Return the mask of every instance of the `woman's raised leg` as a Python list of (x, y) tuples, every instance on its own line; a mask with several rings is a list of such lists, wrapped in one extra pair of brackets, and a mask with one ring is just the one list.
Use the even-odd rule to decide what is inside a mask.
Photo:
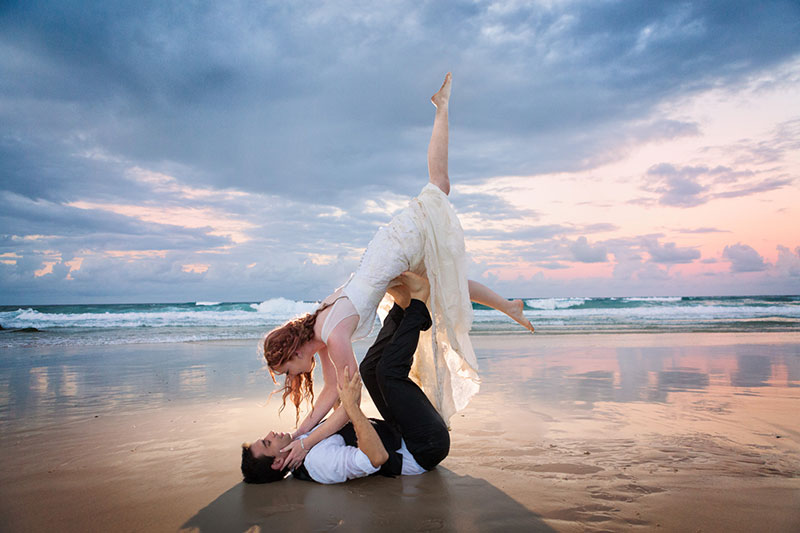
[(523, 314), (524, 303), (520, 300), (507, 300), (488, 287), (474, 280), (468, 280), (469, 295), (471, 301), (496, 309), (506, 314), (511, 318), (533, 333), (535, 328)]
[(449, 194), (450, 188), (448, 169), (448, 149), (449, 139), (448, 110), (451, 86), (451, 73), (447, 73), (443, 84), (439, 91), (430, 98), (436, 109), (435, 118), (427, 155), (428, 161), (429, 178), (430, 182), (439, 187), (445, 194)]

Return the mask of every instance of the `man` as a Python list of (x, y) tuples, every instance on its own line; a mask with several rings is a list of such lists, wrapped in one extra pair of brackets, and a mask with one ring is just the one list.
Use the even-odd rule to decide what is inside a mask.
[[(350, 421), (342, 430), (320, 442), (309, 451), (300, 467), (292, 471), (295, 477), (326, 483), (335, 483), (375, 474), (391, 476), (419, 474), (432, 469), (448, 455), (450, 442), (447, 425), (422, 391), (408, 376), (420, 333), (431, 326), (431, 318), (424, 301), (428, 298), (430, 287), (426, 278), (407, 272), (401, 276), (403, 284), (390, 289), (396, 303), (387, 316), (375, 342), (368, 351), (359, 368), (361, 376), (356, 375), (351, 378), (345, 368), (344, 384), (339, 387), (339, 396)], [(280, 450), (292, 441), (291, 434), (270, 432), (264, 438), (243, 447), (241, 468), (246, 483), (263, 483), (284, 479), (289, 471), (272, 468), (274, 460), (283, 456)], [(384, 420), (369, 420), (359, 406), (361, 378)]]

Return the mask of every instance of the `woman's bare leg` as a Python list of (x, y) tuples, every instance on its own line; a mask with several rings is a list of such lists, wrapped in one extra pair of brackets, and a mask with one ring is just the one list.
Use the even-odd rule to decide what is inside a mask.
[[(450, 191), (450, 186), (448, 168), (449, 121), (448, 110), (451, 87), (451, 73), (447, 73), (442, 86), (437, 93), (432, 96), (431, 100), (436, 108), (436, 113), (431, 137), (428, 149), (428, 166), (430, 182), (436, 185), (447, 195)], [(471, 301), (494, 308), (506, 314), (527, 329), (533, 332), (534, 328), (528, 320), (523, 315), (523, 302), (519, 300), (508, 301), (484, 285), (469, 279), (469, 291)]]
[(448, 169), (448, 149), (449, 139), (448, 112), (451, 84), (451, 73), (447, 73), (443, 84), (439, 91), (430, 98), (436, 109), (432, 134), (429, 144), (427, 156), (430, 182), (439, 187), (445, 194), (449, 194), (450, 188)]
[(533, 333), (534, 329), (533, 325), (525, 317), (523, 313), (524, 303), (520, 300), (507, 300), (488, 287), (474, 280), (468, 280), (469, 295), (471, 301), (496, 309), (506, 314), (511, 318)]

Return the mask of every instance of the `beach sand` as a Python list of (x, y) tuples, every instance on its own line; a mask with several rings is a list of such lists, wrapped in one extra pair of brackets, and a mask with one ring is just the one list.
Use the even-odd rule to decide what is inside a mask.
[(0, 520), (3, 531), (376, 531), (800, 531), (800, 334), (695, 334), (479, 336), (473, 338), (481, 366), (483, 388), (467, 408), (452, 419), (452, 453), (433, 473), (395, 479), (372, 477), (330, 487), (291, 479), (272, 485), (244, 486), (239, 472), (240, 442), (260, 437), (270, 429), (290, 430), (295, 420), (291, 408), (278, 417), (279, 396), (265, 402), (272, 385), (257, 358), (254, 341), (60, 348), (25, 348), (3, 355), (0, 382)]

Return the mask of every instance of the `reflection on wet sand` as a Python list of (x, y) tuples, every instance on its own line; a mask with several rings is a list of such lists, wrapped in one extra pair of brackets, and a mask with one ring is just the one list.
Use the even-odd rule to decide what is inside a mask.
[[(290, 480), (272, 486), (244, 487), (238, 470), (240, 443), (265, 434), (269, 429), (290, 430), (295, 413), (277, 414), (279, 396), (266, 403), (273, 387), (251, 343), (207, 343), (160, 346), (85, 347), (63, 353), (34, 350), (9, 355), (0, 361), (0, 521), (10, 530), (248, 530), (285, 529), (500, 531), (664, 529), (800, 531), (796, 497), (800, 466), (800, 432), (795, 421), (800, 401), (800, 336), (686, 334), (607, 336), (498, 336), (474, 338), (483, 380), (481, 391), (452, 421), (451, 452), (437, 471), (415, 478), (359, 480), (342, 486), (326, 487)], [(376, 414), (367, 400), (365, 411)]]
[[(513, 336), (506, 339), (506, 345), (499, 350), (492, 343), (487, 356), (482, 357), (480, 347), (484, 339), (479, 337), (476, 342), (486, 389), (505, 388), (508, 376), (516, 376), (515, 389), (524, 389), (525, 396), (549, 404), (574, 405), (589, 409), (596, 402), (606, 401), (621, 402), (669, 402), (671, 393), (705, 391), (713, 394), (719, 391), (731, 392), (738, 388), (769, 388), (778, 389), (800, 386), (800, 354), (795, 344), (781, 350), (770, 344), (741, 344), (701, 346), (593, 346), (589, 351), (584, 347), (571, 351), (561, 345), (552, 351), (548, 343), (522, 342)], [(685, 335), (686, 342), (691, 342), (691, 335)]]
[(268, 379), (253, 342), (240, 341), (170, 345), (135, 345), (58, 348), (21, 348), (10, 351), (0, 360), (0, 426), (7, 423), (17, 425), (22, 422), (33, 425), (55, 416), (61, 420), (106, 414), (122, 409), (151, 409), (166, 406), (175, 401), (200, 401), (212, 398), (261, 394), (266, 398), (273, 387)]

